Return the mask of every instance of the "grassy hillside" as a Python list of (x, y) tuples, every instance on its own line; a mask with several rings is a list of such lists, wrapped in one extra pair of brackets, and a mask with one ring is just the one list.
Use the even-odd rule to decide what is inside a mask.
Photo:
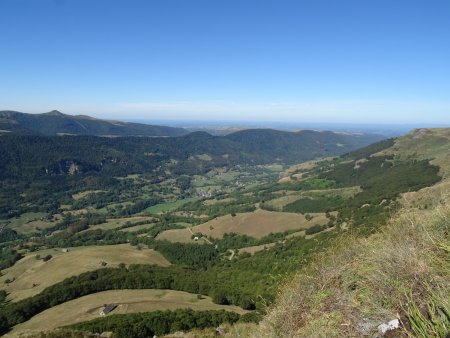
[[(68, 248), (68, 252), (63, 252), (59, 249), (47, 249), (34, 252), (27, 255), (11, 268), (3, 270), (0, 279), (0, 284), (5, 285), (5, 280), (14, 280), (14, 283), (10, 283), (6, 288), (9, 295), (7, 299), (14, 302), (37, 294), (41, 292), (49, 286), (59, 282), (69, 277), (78, 275), (84, 272), (99, 269), (101, 262), (106, 262), (108, 267), (117, 267), (120, 263), (127, 264), (154, 264), (162, 266), (169, 266), (170, 264), (161, 254), (153, 250), (144, 248), (139, 250), (127, 244), (120, 245), (98, 246), (87, 246), (79, 248)], [(41, 259), (36, 257), (44, 257), (51, 254), (51, 259), (45, 262)]]
[(404, 210), (395, 217), (378, 233), (366, 239), (354, 238), (349, 234), (340, 237), (330, 249), (315, 258), (313, 262), (298, 272), (297, 276), (283, 288), (279, 296), (277, 303), (269, 312), (253, 337), (353, 337), (372, 336), (378, 325), (397, 318), (401, 320), (403, 335), (414, 337), (445, 337), (450, 331), (450, 235), (448, 231), (450, 222), (450, 202), (448, 201), (431, 211)]
[(78, 298), (69, 302), (61, 304), (43, 312), (26, 322), (15, 327), (13, 331), (6, 335), (6, 337), (16, 337), (22, 334), (29, 334), (33, 332), (37, 332), (54, 329), (63, 326), (70, 325), (99, 318), (101, 318), (100, 313), (105, 304), (113, 303), (118, 306), (112, 313), (115, 315), (120, 315), (145, 312), (182, 309), (192, 309), (197, 311), (214, 310), (223, 310), (232, 311), (242, 315), (247, 312), (236, 306), (231, 306), (219, 305), (212, 302), (210, 298), (205, 296), (199, 297), (195, 294), (177, 291), (152, 289), (145, 289), (143, 290), (114, 290), (101, 292)]
[(0, 111), (0, 130), (3, 132), (10, 132), (20, 134), (49, 135), (61, 135), (65, 134), (74, 135), (120, 136), (181, 136), (189, 132), (181, 128), (177, 128), (116, 121), (112, 121), (97, 119), (89, 116), (79, 115), (74, 116), (62, 113), (56, 110), (42, 114), (29, 114), (12, 111)]

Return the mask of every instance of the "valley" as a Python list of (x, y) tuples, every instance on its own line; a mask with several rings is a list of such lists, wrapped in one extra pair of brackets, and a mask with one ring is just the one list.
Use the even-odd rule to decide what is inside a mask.
[[(235, 313), (224, 321), (258, 322), (275, 301), (281, 285), (299, 269), (347, 233), (363, 238), (377, 232), (408, 200), (423, 208), (443, 190), (447, 183), (447, 151), (430, 152), (426, 146), (413, 153), (411, 142), (439, 142), (443, 150), (450, 142), (441, 130), (429, 130), (417, 138), (410, 135), (396, 139), (383, 140), (363, 147), (353, 145), (334, 154), (328, 150), (295, 157), (297, 141), (286, 135), (269, 132), (262, 140), (280, 137), (291, 150), (269, 158), (263, 143), (252, 142), (256, 132), (232, 134), (226, 139), (199, 134), (181, 137), (184, 150), (176, 149), (178, 141), (170, 139), (105, 139), (81, 136), (51, 138), (31, 137), (28, 149), (13, 143), (20, 137), (22, 145), (28, 136), (0, 137), (3, 181), (0, 192), (2, 199), (0, 278), (0, 329), (12, 337), (27, 332), (31, 335), (69, 325), (92, 332), (112, 331), (122, 337), (119, 328), (111, 324), (110, 319), (141, 322), (147, 316), (163, 316), (158, 310), (180, 311), (187, 316), (193, 315), (186, 308), (198, 311), (213, 311), (211, 318), (221, 318), (223, 309)], [(113, 317), (96, 315), (107, 302), (120, 304)], [(26, 157), (34, 150), (44, 155), (36, 163)], [(242, 142), (238, 151), (225, 144), (238, 141), (244, 137), (251, 137)], [(80, 150), (99, 146), (95, 155)], [(79, 150), (70, 155), (74, 139)], [(140, 153), (159, 154), (156, 161), (154, 155), (141, 157)], [(169, 333), (174, 330), (150, 331), (152, 332)], [(164, 317), (170, 319), (172, 315), (164, 312)], [(79, 169), (70, 171), (72, 164)]]

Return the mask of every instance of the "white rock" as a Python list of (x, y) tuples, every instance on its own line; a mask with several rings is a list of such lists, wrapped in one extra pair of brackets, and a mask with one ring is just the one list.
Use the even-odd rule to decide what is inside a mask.
[(395, 319), (390, 321), (386, 324), (384, 323), (378, 326), (378, 332), (384, 334), (389, 331), (394, 330), (400, 327), (400, 321), (397, 319)]

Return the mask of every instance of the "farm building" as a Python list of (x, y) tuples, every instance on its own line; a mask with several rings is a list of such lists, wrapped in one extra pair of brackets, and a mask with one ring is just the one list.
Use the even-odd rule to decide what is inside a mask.
[(115, 304), (107, 304), (102, 310), (100, 313), (101, 316), (105, 316), (116, 308), (118, 306)]

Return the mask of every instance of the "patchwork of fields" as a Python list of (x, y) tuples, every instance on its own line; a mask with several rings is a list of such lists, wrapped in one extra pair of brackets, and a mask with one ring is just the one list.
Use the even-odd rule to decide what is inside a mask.
[(224, 234), (233, 233), (250, 236), (258, 239), (273, 233), (284, 232), (290, 230), (294, 230), (305, 229), (315, 225), (321, 225), (325, 224), (329, 221), (324, 214), (313, 214), (313, 219), (307, 220), (304, 215), (295, 213), (273, 212), (259, 209), (251, 213), (244, 213), (233, 216), (229, 215), (222, 216), (202, 224), (195, 226), (190, 229), (178, 229), (168, 230), (158, 235), (157, 239), (175, 242), (193, 242), (192, 235), (200, 233), (204, 236), (214, 238), (222, 238)]

